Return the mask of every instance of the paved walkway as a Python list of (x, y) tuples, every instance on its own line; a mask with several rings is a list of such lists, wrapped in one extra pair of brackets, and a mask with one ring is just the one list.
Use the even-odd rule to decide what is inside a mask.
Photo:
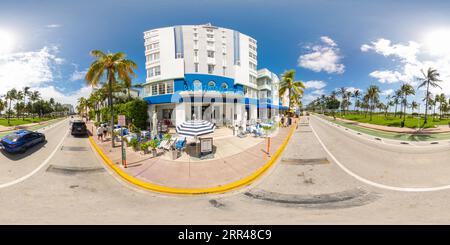
[[(248, 176), (264, 165), (283, 143), (289, 133), (290, 128), (280, 128), (275, 136), (271, 138), (271, 142), (270, 155), (265, 153), (266, 147), (266, 140), (262, 138), (255, 138), (248, 136), (242, 139), (237, 137), (227, 137), (223, 139), (218, 139), (214, 141), (214, 145), (219, 149), (224, 148), (228, 148), (228, 153), (230, 150), (235, 153), (224, 156), (218, 154), (215, 159), (207, 160), (197, 160), (189, 158), (184, 161), (176, 160), (169, 160), (164, 156), (153, 157), (149, 154), (145, 155), (141, 152), (135, 152), (130, 148), (127, 149), (127, 158), (128, 168), (122, 169), (129, 174), (143, 181), (164, 186), (178, 188), (208, 188), (222, 186), (242, 179)], [(99, 142), (96, 137), (93, 137), (95, 142), (110, 160), (119, 165), (121, 158), (121, 150), (119, 145), (112, 149), (110, 140), (103, 142)], [(247, 146), (243, 143), (247, 140)]]
[[(404, 127), (405, 128), (396, 127), (392, 127), (388, 126), (365, 123), (354, 121), (346, 119), (338, 118), (336, 116), (336, 120), (337, 120), (359, 126), (371, 129), (397, 133), (419, 134), (444, 133), (449, 133), (450, 131), (450, 127), (445, 125), (438, 125), (437, 127), (433, 128), (416, 129)], [(333, 118), (331, 117), (327, 117), (331, 119)]]

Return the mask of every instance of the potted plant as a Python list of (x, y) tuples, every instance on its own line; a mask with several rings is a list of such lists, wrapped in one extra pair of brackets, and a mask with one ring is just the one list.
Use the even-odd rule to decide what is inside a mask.
[(132, 138), (129, 143), (129, 147), (130, 146), (132, 147), (134, 151), (138, 151), (139, 147), (139, 142), (136, 138)]
[(156, 139), (154, 139), (150, 141), (149, 140), (148, 145), (152, 150), (153, 157), (156, 157), (157, 155), (157, 153), (156, 149), (158, 145), (159, 141)]
[(143, 143), (142, 143), (140, 147), (141, 149), (144, 153), (144, 154), (148, 154), (149, 152), (149, 142), (145, 142)]

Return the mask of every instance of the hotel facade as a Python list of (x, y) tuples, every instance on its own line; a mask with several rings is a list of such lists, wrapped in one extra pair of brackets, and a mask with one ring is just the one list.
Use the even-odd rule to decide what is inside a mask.
[(210, 121), (219, 126), (226, 125), (241, 126), (258, 121), (277, 120), (280, 110), (286, 109), (278, 95), (279, 77), (268, 69), (257, 70), (258, 64), (257, 41), (253, 38), (237, 31), (205, 24), (206, 25), (184, 25), (154, 29), (144, 32), (144, 37), (147, 75), (142, 96), (149, 105), (148, 111), (150, 120), (156, 115), (157, 120), (169, 126), (174, 126), (188, 120), (201, 119)]

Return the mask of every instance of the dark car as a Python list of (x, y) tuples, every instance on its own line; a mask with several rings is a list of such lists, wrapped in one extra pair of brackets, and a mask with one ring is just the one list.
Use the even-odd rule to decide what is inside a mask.
[(76, 135), (84, 136), (87, 135), (87, 128), (85, 122), (81, 121), (75, 121), (73, 122), (72, 123), (71, 130), (71, 134), (75, 136)]
[(27, 130), (20, 130), (6, 136), (2, 138), (0, 142), (2, 147), (6, 152), (13, 153), (24, 153), (28, 149), (35, 145), (45, 141), (45, 136), (44, 134)]

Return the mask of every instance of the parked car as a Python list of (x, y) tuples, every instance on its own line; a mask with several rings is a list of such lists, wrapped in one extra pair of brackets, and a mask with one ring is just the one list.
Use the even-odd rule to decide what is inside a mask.
[(77, 120), (79, 121), (74, 121), (72, 124), (71, 131), (71, 135), (83, 135), (81, 136), (87, 135), (87, 128), (85, 122), (83, 121)]
[(6, 136), (2, 138), (0, 142), (2, 147), (6, 152), (13, 153), (24, 153), (30, 148), (46, 140), (44, 133), (35, 132), (27, 130), (20, 130)]

